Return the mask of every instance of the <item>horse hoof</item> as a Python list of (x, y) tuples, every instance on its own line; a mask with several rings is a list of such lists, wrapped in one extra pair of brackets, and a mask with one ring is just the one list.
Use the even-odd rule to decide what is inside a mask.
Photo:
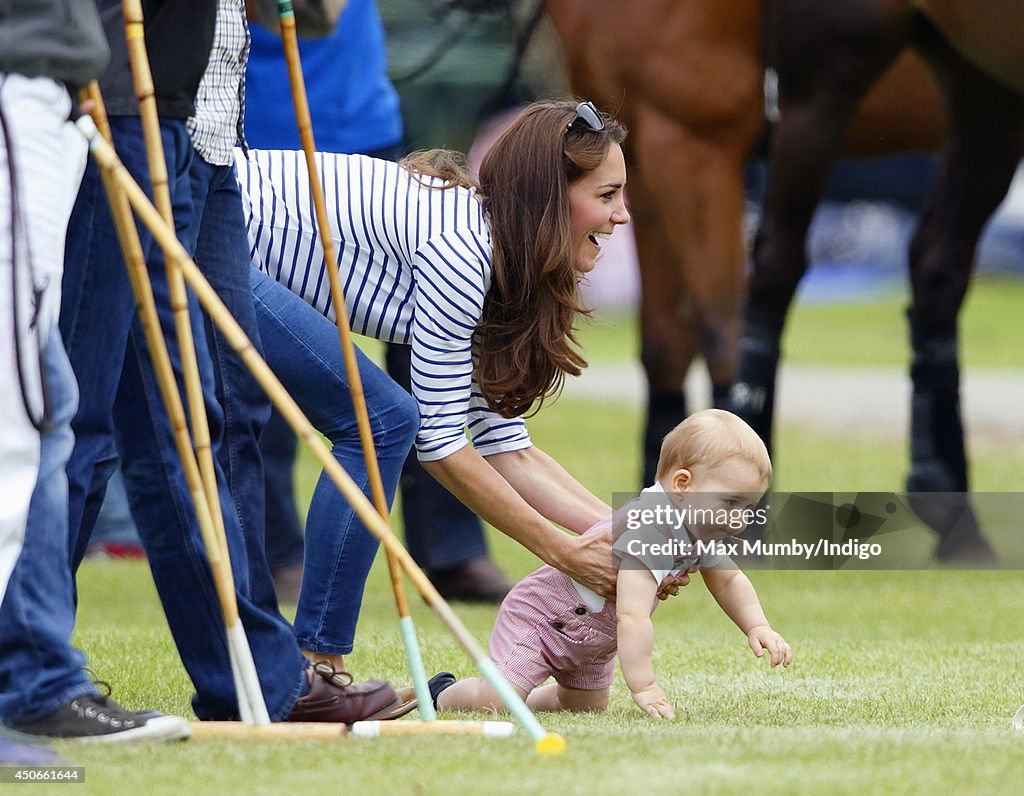
[(997, 567), (1000, 563), (998, 556), (983, 536), (968, 493), (956, 489), (946, 468), (937, 463), (925, 468), (915, 467), (907, 480), (907, 500), (910, 507), (919, 518), (938, 535), (940, 540), (936, 553), (937, 560), (944, 563), (977, 567)]
[(944, 550), (942, 545), (936, 556), (937, 560), (945, 564), (983, 569), (990, 568), (997, 568), (1001, 566), (1001, 562), (997, 554), (985, 539), (980, 537), (972, 542), (963, 543), (949, 550)]

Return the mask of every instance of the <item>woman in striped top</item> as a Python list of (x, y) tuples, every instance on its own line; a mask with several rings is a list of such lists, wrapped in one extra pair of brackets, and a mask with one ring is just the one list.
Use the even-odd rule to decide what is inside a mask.
[[(492, 146), (474, 181), (457, 155), (440, 149), (415, 155), (398, 164), (355, 155), (318, 154), (318, 176), (324, 188), (348, 315), (354, 332), (387, 341), (411, 343), (413, 396), (418, 414), (417, 455), (425, 468), (480, 516), (555, 567), (607, 597), (615, 593), (608, 536), (567, 536), (551, 523), (581, 534), (611, 510), (531, 442), (522, 417), (560, 389), (566, 374), (577, 376), (585, 365), (572, 329), (578, 316), (587, 314), (578, 294), (579, 279), (593, 268), (603, 240), (629, 218), (624, 202), (623, 126), (586, 103), (544, 100), (530, 105)], [(236, 154), (252, 253), (254, 297), (267, 359), (301, 405), (330, 402), (337, 418), (314, 421), (335, 444), (335, 453), (354, 477), (365, 473), (332, 322), (334, 315), (302, 152), (253, 151)], [(333, 489), (321, 484), (307, 518), (307, 569), (295, 623), (301, 644), (320, 658), (350, 652), (362, 588), (376, 545)], [(381, 449), (401, 420), (378, 417), (403, 403), (380, 370), (363, 358), (360, 365), (389, 500), (400, 470)], [(297, 341), (311, 356), (295, 355)], [(316, 505), (332, 500), (330, 511)]]

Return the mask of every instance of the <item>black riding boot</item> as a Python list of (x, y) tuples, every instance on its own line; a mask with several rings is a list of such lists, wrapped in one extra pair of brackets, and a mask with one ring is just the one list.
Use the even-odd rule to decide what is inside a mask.
[(780, 352), (780, 340), (785, 316), (777, 316), (749, 309), (744, 312), (744, 332), (740, 344), (740, 357), (737, 378), (730, 391), (729, 408), (745, 420), (763, 440), (770, 451), (772, 447), (772, 432), (776, 376)]
[[(927, 329), (908, 313), (914, 354), (911, 369), (913, 388), (911, 412), (911, 467), (906, 486), (912, 508), (940, 537), (937, 556), (940, 560), (972, 560), (990, 563), (995, 562), (995, 555), (981, 534), (968, 494), (968, 472), (960, 410), (957, 333), (955, 329)], [(913, 494), (926, 492), (943, 493), (934, 497)]]
[(648, 400), (646, 426), (644, 434), (643, 485), (646, 488), (654, 483), (663, 437), (687, 416), (686, 401), (684, 392), (681, 387), (678, 391), (649, 391)]

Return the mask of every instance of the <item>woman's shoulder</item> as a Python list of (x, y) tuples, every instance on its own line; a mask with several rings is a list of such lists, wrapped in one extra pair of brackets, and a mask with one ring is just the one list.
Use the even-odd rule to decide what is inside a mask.
[(489, 274), (493, 249), (491, 233), (482, 204), (474, 188), (460, 186), (447, 188), (431, 187), (420, 192), (418, 202), (424, 202), (414, 214), (414, 220), (421, 234), (418, 249), (422, 252), (433, 250), (456, 253), (468, 262), (480, 263), (484, 271)]

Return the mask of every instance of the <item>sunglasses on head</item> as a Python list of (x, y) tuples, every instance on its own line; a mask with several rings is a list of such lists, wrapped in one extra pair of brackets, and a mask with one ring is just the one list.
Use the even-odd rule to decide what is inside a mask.
[(604, 119), (600, 112), (592, 102), (589, 101), (579, 102), (575, 109), (575, 117), (566, 125), (566, 131), (572, 128), (577, 121), (581, 121), (593, 131), (599, 131), (604, 129), (605, 125)]

